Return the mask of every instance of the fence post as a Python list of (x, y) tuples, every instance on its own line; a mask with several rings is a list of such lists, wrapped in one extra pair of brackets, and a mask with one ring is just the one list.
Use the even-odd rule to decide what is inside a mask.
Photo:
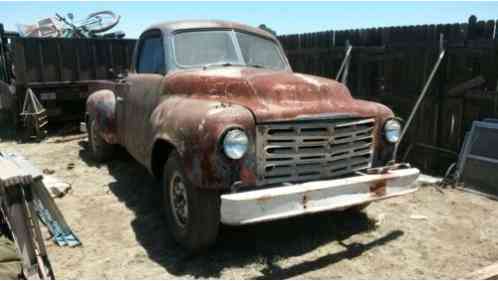
[(468, 28), (466, 41), (473, 40), (477, 39), (476, 38), (477, 21), (477, 17), (473, 15), (469, 17), (468, 24)]
[[(435, 64), (416, 102), (402, 131), (399, 138), (398, 142), (396, 143), (392, 157), (392, 160), (396, 161), (396, 157), (399, 146), (401, 143), (413, 118), (421, 104), (422, 101), (425, 96), (430, 85), (438, 69), (441, 62), (445, 55), (446, 50), (443, 47), (440, 51), (438, 59)], [(440, 41), (444, 41), (443, 40), (443, 34), (440, 35)], [(444, 45), (440, 42), (440, 48)]]
[(298, 64), (298, 69), (300, 72), (304, 72), (303, 65), (304, 65), (303, 58), (304, 57), (301, 51), (302, 51), (301, 34), (298, 34), (297, 36), (298, 46), (296, 54), (298, 59), (297, 58)]
[[(494, 43), (494, 48), (495, 58), (494, 56), (495, 62), (495, 66), (496, 66), (498, 66), (498, 43), (496, 40)], [(495, 100), (494, 109), (494, 115), (497, 116), (498, 116), (498, 101), (497, 103), (498, 95), (496, 94), (495, 93), (495, 97), (494, 102)], [(496, 80), (495, 91), (498, 92), (498, 69), (495, 68), (495, 76), (494, 74)], [(498, 22), (498, 21), (495, 21), (495, 23)]]
[(8, 78), (6, 58), (6, 53), (4, 47), (4, 28), (3, 24), (0, 23), (0, 81), (4, 81), (8, 83)]

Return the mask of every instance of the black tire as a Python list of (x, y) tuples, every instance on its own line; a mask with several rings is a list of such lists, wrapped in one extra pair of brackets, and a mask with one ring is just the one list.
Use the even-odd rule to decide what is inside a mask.
[(2, 81), (0, 81), (0, 124), (3, 128), (4, 127), (8, 124), (10, 120), (9, 120), (12, 114), (11, 112), (12, 108), (12, 95), (9, 88), (9, 85)]
[(371, 203), (364, 203), (364, 204), (353, 206), (347, 209), (348, 211), (357, 212), (361, 212), (365, 210)]
[(89, 117), (86, 124), (88, 136), (89, 145), (89, 149), (94, 160), (100, 163), (107, 161), (111, 159), (115, 149), (115, 145), (109, 144), (102, 138), (96, 125), (96, 121), (93, 117)]
[[(214, 244), (217, 238), (220, 224), (220, 200), (219, 193), (215, 191), (208, 191), (193, 187), (186, 177), (181, 163), (179, 154), (173, 150), (164, 168), (162, 185), (163, 185), (164, 210), (168, 226), (175, 241), (185, 248), (191, 254), (200, 252), (207, 249)], [(174, 183), (178, 183), (181, 180), (184, 186), (182, 189), (186, 191), (187, 213), (187, 217), (182, 220), (176, 210), (182, 208), (174, 207), (175, 203), (173, 197), (180, 197), (177, 195), (172, 195)]]

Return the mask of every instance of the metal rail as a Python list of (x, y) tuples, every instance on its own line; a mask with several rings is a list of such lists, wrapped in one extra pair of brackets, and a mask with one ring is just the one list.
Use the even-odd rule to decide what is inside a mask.
[(345, 84), (349, 70), (349, 66), (352, 50), (352, 45), (350, 45), (349, 41), (346, 41), (346, 53), (344, 58), (342, 62), (338, 72), (336, 76), (336, 80), (339, 81), (340, 81)]
[(440, 52), (437, 60), (425, 84), (409, 117), (400, 135), (400, 140), (396, 143), (393, 154), (392, 160), (396, 161), (396, 156), (400, 145), (417, 111), (420, 106), (422, 101), (425, 96), (430, 85), (446, 53), (443, 44), (443, 40), (444, 38), (442, 33), (440, 36)]

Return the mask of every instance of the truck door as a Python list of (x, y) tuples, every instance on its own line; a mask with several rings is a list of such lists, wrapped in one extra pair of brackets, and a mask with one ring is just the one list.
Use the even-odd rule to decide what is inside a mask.
[(130, 87), (126, 97), (123, 96), (124, 121), (122, 119), (123, 129), (122, 140), (130, 154), (140, 162), (147, 166), (147, 148), (150, 142), (149, 138), (151, 109), (155, 107), (161, 94), (159, 87), (166, 71), (165, 62), (165, 55), (162, 36), (160, 31), (153, 30), (144, 33), (140, 38), (137, 48), (135, 67), (136, 72), (129, 74), (126, 80)]

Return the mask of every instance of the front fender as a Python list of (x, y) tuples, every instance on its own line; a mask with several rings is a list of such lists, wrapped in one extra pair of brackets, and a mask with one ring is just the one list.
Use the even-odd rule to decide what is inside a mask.
[[(210, 189), (224, 189), (229, 187), (238, 180), (248, 184), (255, 184), (256, 180), (255, 173), (256, 169), (255, 162), (255, 122), (252, 113), (246, 108), (242, 106), (215, 101), (188, 97), (181, 97), (173, 96), (165, 99), (156, 108), (151, 116), (154, 139), (154, 143), (158, 140), (165, 140), (174, 145), (182, 159), (182, 164), (187, 177), (195, 187)], [(241, 128), (247, 133), (250, 143), (249, 150), (241, 160), (231, 160), (224, 155), (221, 144), (221, 139), (229, 128)], [(152, 147), (148, 151), (153, 151)]]
[(113, 144), (118, 143), (117, 131), (116, 116), (116, 97), (114, 92), (110, 90), (98, 90), (90, 95), (87, 100), (86, 105), (87, 118), (89, 117), (96, 120), (97, 126), (101, 135), (107, 143)]

